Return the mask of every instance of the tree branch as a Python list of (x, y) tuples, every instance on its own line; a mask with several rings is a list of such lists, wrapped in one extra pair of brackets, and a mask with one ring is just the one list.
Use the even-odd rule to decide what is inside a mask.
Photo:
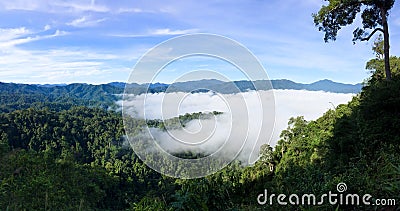
[(368, 37), (360, 39), (362, 40), (360, 41), (367, 41), (378, 31), (382, 31), (380, 32), (384, 33), (384, 30), (381, 28), (376, 28)]

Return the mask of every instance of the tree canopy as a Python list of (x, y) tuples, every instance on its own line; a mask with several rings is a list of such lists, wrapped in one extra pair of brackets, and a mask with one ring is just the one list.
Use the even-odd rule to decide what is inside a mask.
[(326, 43), (330, 40), (336, 40), (338, 32), (342, 27), (352, 24), (356, 18), (357, 14), (361, 13), (362, 27), (356, 28), (353, 32), (353, 42), (358, 40), (363, 41), (368, 40), (378, 31), (382, 32), (384, 37), (384, 46), (385, 72), (387, 81), (391, 79), (391, 74), (389, 60), (390, 55), (389, 52), (389, 34), (387, 18), (389, 14), (389, 10), (393, 7), (395, 0), (325, 0), (330, 3), (327, 5), (323, 5), (319, 12), (312, 15), (315, 23), (319, 30), (325, 33), (324, 39)]

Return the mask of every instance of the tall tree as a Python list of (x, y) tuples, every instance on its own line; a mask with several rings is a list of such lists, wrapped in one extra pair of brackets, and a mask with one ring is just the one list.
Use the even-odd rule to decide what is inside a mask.
[[(319, 27), (319, 30), (325, 32), (324, 42), (331, 40), (335, 41), (338, 31), (344, 26), (352, 24), (358, 13), (361, 12), (362, 24), (362, 28), (356, 28), (353, 32), (353, 42), (358, 40), (363, 41), (367, 41), (378, 31), (383, 32), (384, 42), (384, 59), (386, 79), (391, 80), (391, 75), (389, 59), (389, 34), (387, 18), (390, 10), (393, 7), (395, 0), (324, 0), (329, 2), (329, 4), (322, 6), (318, 13), (314, 14), (313, 15), (315, 25)], [(374, 30), (370, 33), (368, 31), (370, 30)]]

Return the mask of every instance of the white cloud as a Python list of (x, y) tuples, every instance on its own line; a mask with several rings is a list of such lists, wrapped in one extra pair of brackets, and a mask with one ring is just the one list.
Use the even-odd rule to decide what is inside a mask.
[(51, 26), (47, 24), (47, 25), (44, 26), (44, 31), (50, 30), (51, 28)]
[(103, 5), (95, 4), (95, 1), (91, 0), (90, 4), (86, 3), (80, 3), (83, 1), (69, 2), (55, 2), (54, 5), (63, 7), (71, 9), (72, 11), (81, 12), (108, 12), (109, 10), (109, 8), (108, 7)]
[(66, 24), (68, 25), (76, 27), (90, 27), (95, 26), (102, 22), (106, 20), (106, 18), (98, 19), (91, 19), (91, 18), (87, 16), (83, 16), (83, 17), (75, 19), (68, 23)]
[(275, 131), (273, 137), (274, 146), (279, 138), (280, 132), (284, 129), (286, 129), (289, 118), (299, 116), (304, 116), (306, 120), (315, 120), (328, 110), (333, 109), (332, 104), (336, 106), (346, 103), (351, 100), (354, 95), (355, 94), (332, 93), (320, 91), (291, 90), (276, 90), (274, 91), (276, 106), (276, 114)]
[(119, 8), (117, 13), (140, 13), (144, 12), (142, 9), (138, 8)]
[[(6, 82), (33, 83), (63, 83), (84, 82), (97, 84), (103, 82), (112, 82), (109, 80), (118, 80), (121, 74), (125, 77), (129, 72), (131, 66), (124, 66), (123, 61), (127, 60), (129, 56), (123, 56), (102, 52), (96, 52), (85, 50), (81, 48), (77, 49), (31, 50), (20, 49), (18, 46), (8, 45), (2, 47), (0, 51), (0, 75), (1, 81)], [(117, 65), (110, 65), (113, 61)]]
[[(214, 111), (221, 111), (225, 114), (215, 116), (215, 119), (201, 120), (202, 121), (195, 120), (188, 123), (185, 129), (180, 129), (170, 130), (168, 133), (157, 129), (151, 129), (151, 134), (160, 145), (169, 152), (180, 152), (184, 150), (193, 150), (199, 152), (213, 153), (226, 142), (228, 147), (235, 147), (244, 143), (244, 148), (238, 158), (243, 162), (247, 163), (252, 151), (257, 157), (260, 145), (264, 143), (270, 143), (273, 147), (279, 138), (281, 131), (287, 127), (287, 123), (290, 117), (303, 116), (308, 120), (314, 120), (322, 115), (323, 113), (332, 108), (331, 102), (336, 106), (343, 103), (347, 103), (355, 95), (351, 94), (330, 93), (319, 91), (289, 90), (274, 90), (275, 102), (275, 124), (272, 118), (262, 119), (266, 112), (271, 111), (271, 91), (248, 92), (239, 94), (230, 94), (218, 95), (210, 93), (196, 93), (192, 94), (188, 93), (163, 93), (134, 96), (123, 103), (125, 109), (132, 108), (137, 112), (134, 114), (142, 118), (145, 113), (147, 119), (166, 119), (187, 113)], [(261, 123), (268, 128), (275, 127), (271, 139), (269, 139), (267, 130), (262, 130), (261, 135), (258, 136)], [(208, 137), (207, 142), (194, 146), (175, 141), (177, 139), (191, 143), (206, 140), (204, 137)], [(259, 103), (258, 96), (270, 103), (262, 109)], [(243, 98), (247, 104), (246, 109), (240, 109), (240, 103)]]
[(71, 12), (79, 12), (77, 13), (86, 12), (108, 12), (111, 10), (107, 6), (98, 4), (93, 0), (87, 1), (75, 0), (69, 1), (55, 0), (51, 1), (25, 0), (15, 0), (11, 1), (4, 1), (0, 3), (0, 6), (6, 10), (19, 10), (38, 11), (51, 13), (55, 13), (62, 12), (60, 13)]
[[(61, 83), (84, 82), (89, 82), (97, 84), (103, 82), (111, 82), (110, 80), (118, 81), (125, 80), (133, 64), (132, 60), (140, 56), (135, 50), (126, 51), (110, 52), (71, 47), (65, 48), (28, 49), (20, 44), (28, 43), (39, 40), (50, 39), (68, 34), (69, 33), (61, 30), (56, 30), (50, 34), (51, 28), (46, 31), (41, 30), (36, 32), (24, 27), (16, 28), (0, 28), (0, 80), (4, 82), (35, 83)], [(50, 28), (46, 26), (43, 28)]]
[[(134, 7), (135, 8), (126, 7), (122, 7), (115, 10), (118, 11), (115, 13), (158, 13), (158, 12), (157, 10), (145, 9)], [(158, 11), (161, 12), (163, 11)]]
[[(19, 27), (21, 28), (13, 28), (1, 29), (0, 27), (0, 47), (7, 48), (5, 47), (10, 47), (39, 40), (51, 38), (68, 34), (67, 32), (58, 30), (55, 31), (54, 34), (42, 35), (37, 35), (24, 27)], [(31, 35), (33, 36), (28, 36)]]
[(61, 36), (69, 34), (68, 32), (60, 30), (57, 29), (55, 33), (49, 37)]
[(1, 7), (2, 7), (7, 10), (26, 10), (30, 11), (39, 9), (42, 5), (41, 4), (42, 2), (34, 0), (14, 0), (12, 1), (3, 1), (0, 3)]
[[(107, 59), (102, 59), (100, 54), (98, 54), (97, 60), (91, 61), (79, 51), (53, 51), (49, 52), (45, 51), (35, 51), (35, 52), (16, 49), (9, 49), (8, 52), (0, 52), (0, 56), (5, 59), (0, 61), (0, 78), (7, 78), (11, 82), (15, 82), (12, 78), (17, 78), (18, 82), (27, 83), (59, 83), (88, 82), (97, 83), (98, 79), (105, 75), (111, 79), (110, 75), (114, 75), (118, 73), (118, 71), (106, 64)], [(120, 70), (124, 71), (122, 65)]]
[(31, 33), (29, 30), (24, 27), (21, 27), (17, 28), (0, 28), (0, 42), (5, 41), (7, 41), (15, 39), (20, 37)]
[(172, 30), (168, 28), (164, 28), (162, 29), (158, 29), (150, 31), (150, 34), (155, 35), (180, 35), (184, 34), (193, 33), (198, 31), (197, 29), (193, 29), (179, 30)]
[(182, 35), (186, 34), (195, 33), (199, 31), (198, 29), (190, 29), (178, 30), (174, 30), (167, 28), (164, 28), (160, 29), (156, 29), (150, 30), (145, 33), (116, 33), (108, 34), (108, 36), (117, 37), (122, 37), (126, 38), (131, 37), (129, 38), (142, 37), (163, 36), (176, 35)]

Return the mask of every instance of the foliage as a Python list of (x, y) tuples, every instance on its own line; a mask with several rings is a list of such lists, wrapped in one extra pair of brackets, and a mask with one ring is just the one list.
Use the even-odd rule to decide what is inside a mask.
[[(369, 70), (372, 74), (367, 83), (374, 84), (380, 81), (385, 78), (384, 61), (381, 59), (376, 58), (369, 61), (368, 61), (366, 65), (366, 69)], [(393, 77), (398, 77), (400, 74), (400, 57), (395, 56), (391, 56), (390, 59), (390, 65)]]
[[(319, 27), (319, 30), (325, 32), (324, 42), (331, 40), (335, 40), (338, 32), (343, 26), (351, 25), (356, 18), (357, 14), (361, 12), (362, 28), (356, 28), (353, 32), (353, 44), (356, 40), (367, 41), (378, 31), (383, 32), (383, 44), (382, 48), (375, 48), (375, 50), (383, 50), (383, 55), (386, 80), (391, 80), (390, 59), (390, 55), (389, 50), (390, 46), (389, 41), (389, 28), (387, 19), (389, 15), (389, 10), (393, 7), (395, 0), (327, 0), (330, 4), (322, 6), (318, 13), (314, 14), (313, 15), (315, 25)], [(374, 29), (371, 33), (367, 32), (367, 29)]]
[[(353, 41), (362, 40), (370, 34), (365, 29), (375, 29), (378, 25), (382, 27), (382, 19), (381, 10), (389, 11), (393, 7), (395, 0), (367, 0), (363, 1), (355, 0), (326, 0), (330, 4), (322, 6), (318, 13), (313, 14), (314, 22), (316, 26), (318, 26), (320, 31), (324, 31), (325, 35), (324, 39), (326, 42), (330, 40), (335, 40), (338, 32), (341, 28), (347, 25), (351, 25), (359, 12), (361, 12), (362, 23), (363, 27), (361, 28), (356, 28), (353, 33), (354, 35)], [(388, 13), (385, 13), (385, 16), (388, 16)]]
[(114, 102), (119, 98), (114, 94), (119, 94), (123, 93), (123, 89), (108, 85), (71, 84), (64, 86), (55, 86), (47, 87), (35, 85), (4, 83), (0, 83), (0, 112), (10, 112), (16, 110), (31, 108), (36, 108), (41, 109), (46, 107), (54, 111), (67, 110), (78, 105), (82, 106), (99, 107), (105, 109), (112, 107), (115, 107)]

